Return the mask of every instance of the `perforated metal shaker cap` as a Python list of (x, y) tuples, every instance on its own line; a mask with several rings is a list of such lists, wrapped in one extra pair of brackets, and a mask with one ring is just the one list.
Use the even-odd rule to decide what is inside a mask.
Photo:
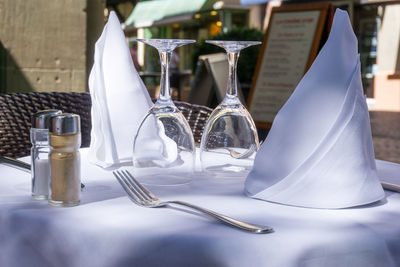
[(60, 110), (54, 109), (50, 109), (48, 110), (43, 110), (38, 112), (33, 115), (31, 120), (32, 126), (32, 128), (47, 129), (49, 128), (50, 123), (49, 119), (50, 121), (51, 116), (58, 115), (56, 114), (60, 114), (63, 112)]
[(49, 132), (55, 134), (59, 135), (64, 134), (75, 134), (80, 132), (80, 116), (76, 114), (67, 113), (63, 113), (51, 117), (50, 119), (50, 123)]

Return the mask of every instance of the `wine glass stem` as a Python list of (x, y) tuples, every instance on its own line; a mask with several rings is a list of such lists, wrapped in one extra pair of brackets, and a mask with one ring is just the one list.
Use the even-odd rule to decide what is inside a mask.
[(163, 52), (159, 52), (160, 56), (161, 66), (161, 70), (160, 89), (160, 93), (158, 97), (159, 100), (169, 100), (171, 99), (170, 92), (169, 71), (169, 65), (172, 53), (173, 52), (169, 52), (161, 51)]
[(227, 52), (229, 65), (229, 70), (228, 83), (227, 87), (226, 94), (229, 97), (237, 97), (237, 82), (236, 84), (237, 78), (237, 73), (236, 71), (237, 67), (237, 63), (240, 53), (238, 52)]

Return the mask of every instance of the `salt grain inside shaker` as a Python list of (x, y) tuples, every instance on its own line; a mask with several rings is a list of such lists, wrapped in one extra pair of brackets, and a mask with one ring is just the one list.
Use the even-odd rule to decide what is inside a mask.
[(79, 149), (81, 144), (80, 121), (79, 115), (66, 113), (54, 116), (50, 120), (50, 137), (49, 141), (50, 147), (50, 154), (49, 154), (51, 170), (51, 180), (49, 204), (56, 206), (74, 206), (79, 205), (80, 201), (81, 184), (80, 163), (80, 156)]
[(54, 115), (61, 114), (60, 110), (51, 109), (53, 110), (45, 110), (35, 113), (32, 118), (32, 126), (30, 130), (30, 137), (32, 145), (31, 152), (31, 166), (32, 188), (32, 197), (35, 199), (47, 199), (49, 194), (50, 172), (50, 168), (48, 159), (49, 147), (49, 133), (48, 129), (49, 125), (49, 118)]

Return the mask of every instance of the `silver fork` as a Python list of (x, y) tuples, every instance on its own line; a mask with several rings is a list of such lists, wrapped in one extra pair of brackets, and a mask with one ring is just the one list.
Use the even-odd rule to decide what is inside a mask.
[(210, 210), (193, 205), (192, 204), (180, 201), (161, 201), (145, 187), (131, 175), (132, 174), (125, 170), (123, 171), (114, 171), (113, 173), (121, 185), (128, 195), (131, 200), (138, 205), (145, 207), (152, 208), (163, 207), (167, 207), (171, 204), (175, 204), (191, 208), (191, 209), (196, 210), (211, 216), (215, 218), (228, 225), (247, 231), (260, 234), (273, 232), (273, 228), (266, 226), (260, 226), (243, 222), (215, 212)]

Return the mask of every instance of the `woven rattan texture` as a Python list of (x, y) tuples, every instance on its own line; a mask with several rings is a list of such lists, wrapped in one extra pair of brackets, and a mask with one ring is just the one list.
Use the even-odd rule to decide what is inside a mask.
[(184, 102), (174, 101), (175, 105), (179, 108), (182, 113), (187, 120), (192, 130), (195, 142), (200, 144), (201, 140), (202, 134), (207, 121), (212, 111), (212, 109), (207, 107), (193, 104), (191, 104)]
[(6, 94), (0, 94), (0, 156), (19, 157), (30, 155), (30, 146), (31, 148), (30, 137), (31, 119), (32, 115), (38, 111), (48, 109), (59, 109), (66, 113), (72, 113), (80, 115), (81, 119), (82, 147), (87, 147), (90, 143), (91, 119), (90, 115), (91, 103), (91, 99), (89, 93), (49, 93), (42, 92), (38, 93), (28, 93)]
[[(90, 94), (86, 93), (53, 93), (41, 92), (38, 93), (0, 94), (0, 156), (20, 157), (29, 155), (31, 146), (29, 132), (31, 125), (31, 118), (33, 114), (40, 110), (49, 109), (59, 109), (67, 113), (72, 113), (80, 115), (81, 119), (82, 147), (88, 147), (90, 144), (91, 118), (90, 112), (91, 108), (91, 101)], [(176, 106), (180, 109), (192, 129), (194, 137), (196, 143), (200, 143), (203, 130), (208, 118), (212, 111), (210, 108), (198, 105), (191, 104), (184, 102), (175, 101)]]

